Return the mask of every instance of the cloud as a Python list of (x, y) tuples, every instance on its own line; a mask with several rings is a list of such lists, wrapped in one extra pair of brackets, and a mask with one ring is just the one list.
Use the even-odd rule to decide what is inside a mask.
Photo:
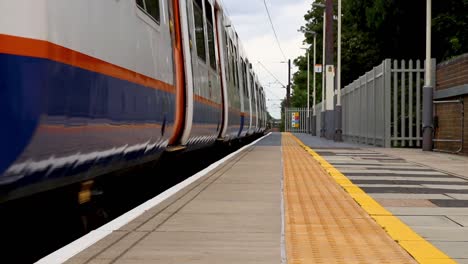
[[(261, 82), (264, 87), (267, 98), (267, 104), (270, 114), (276, 118), (280, 118), (280, 99), (284, 98), (286, 93), (286, 89), (282, 88), (268, 72), (256, 62), (259, 61), (284, 84), (287, 84), (287, 64), (281, 63), (284, 59), (277, 44), (262, 0), (223, 0), (231, 17), (231, 19), (251, 62), (252, 62)], [(310, 7), (311, 3), (303, 0), (267, 0), (268, 7), (283, 50), (287, 59), (294, 59), (305, 52), (300, 48), (303, 46), (303, 34), (296, 31), (305, 23), (304, 19), (304, 15)]]

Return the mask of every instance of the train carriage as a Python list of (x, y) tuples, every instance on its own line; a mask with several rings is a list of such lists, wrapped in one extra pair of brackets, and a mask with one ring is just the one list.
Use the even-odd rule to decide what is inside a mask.
[(258, 92), (260, 87), (234, 28), (218, 0), (153, 0), (103, 1), (85, 0), (16, 0), (0, 2), (0, 111), (4, 126), (0, 132), (0, 200), (5, 200), (86, 180), (107, 173), (157, 159), (165, 151), (188, 151), (212, 145), (218, 140), (225, 141), (236, 140), (247, 135), (264, 131), (258, 118), (264, 111), (264, 94)]

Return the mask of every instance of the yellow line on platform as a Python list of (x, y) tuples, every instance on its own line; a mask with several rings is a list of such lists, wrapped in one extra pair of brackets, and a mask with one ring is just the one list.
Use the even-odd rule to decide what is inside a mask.
[[(456, 263), (453, 259), (448, 256), (419, 235), (376, 201), (356, 185), (351, 182), (348, 178), (335, 168), (322, 157), (289, 132), (288, 134), (284, 134), (283, 139), (292, 138), (306, 151), (311, 155), (337, 184), (352, 197), (357, 204), (382, 228), (395, 241), (411, 255), (414, 259), (420, 263), (428, 264), (437, 263), (443, 264)], [(300, 263), (307, 263), (305, 262), (297, 262)]]

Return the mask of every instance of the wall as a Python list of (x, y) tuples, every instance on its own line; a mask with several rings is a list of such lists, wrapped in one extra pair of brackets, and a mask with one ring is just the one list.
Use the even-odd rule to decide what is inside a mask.
[[(448, 101), (450, 102), (439, 104), (435, 104), (436, 126), (436, 132), (435, 136), (436, 140), (460, 140), (463, 133), (463, 145), (459, 142), (435, 142), (435, 148), (440, 150), (449, 151), (460, 151), (464, 154), (468, 154), (468, 53), (437, 65), (436, 76), (436, 89), (434, 97), (436, 101)], [(463, 110), (466, 115), (463, 117)], [(461, 102), (451, 102), (457, 100)]]

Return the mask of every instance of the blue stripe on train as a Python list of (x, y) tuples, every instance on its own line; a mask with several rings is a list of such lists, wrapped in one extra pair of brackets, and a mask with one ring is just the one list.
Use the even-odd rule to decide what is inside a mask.
[(46, 59), (0, 54), (0, 121), (2, 125), (0, 132), (0, 175), (15, 161), (31, 141), (33, 134), (39, 123), (47, 125), (72, 126), (91, 124), (162, 124), (164, 119), (169, 124), (174, 123), (175, 95), (167, 92), (150, 88), (127, 81)]
[(38, 59), (0, 54), (0, 122), (1, 126), (0, 133), (0, 174), (14, 161), (27, 145), (38, 124), (42, 106), (41, 99), (42, 93), (47, 81), (46, 72), (47, 70)]

